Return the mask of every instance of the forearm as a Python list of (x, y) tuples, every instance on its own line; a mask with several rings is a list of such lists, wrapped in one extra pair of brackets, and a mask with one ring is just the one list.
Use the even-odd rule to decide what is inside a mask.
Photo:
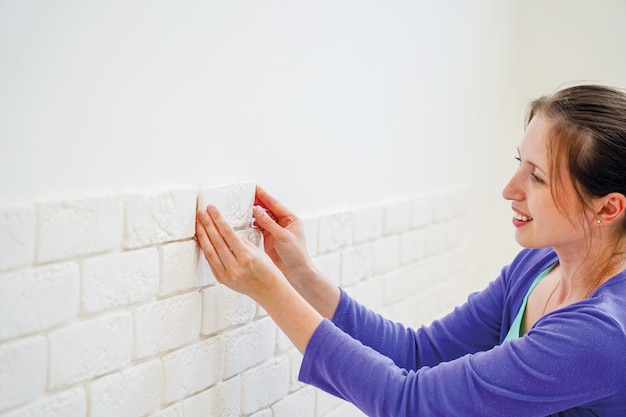
[(253, 297), (265, 310), (279, 327), (292, 342), (297, 349), (303, 354), (312, 335), (323, 319), (322, 315), (312, 306), (290, 285), (285, 281), (280, 283), (270, 292)]
[(314, 267), (308, 267), (298, 273), (297, 276), (290, 277), (290, 282), (299, 294), (320, 314), (325, 318), (332, 320), (340, 300), (341, 292), (339, 288), (324, 276)]

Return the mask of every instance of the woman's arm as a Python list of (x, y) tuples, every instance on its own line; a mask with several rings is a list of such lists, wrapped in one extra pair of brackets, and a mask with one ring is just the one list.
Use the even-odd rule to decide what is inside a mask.
[(308, 253), (305, 239), (303, 222), (296, 215), (262, 188), (257, 186), (253, 215), (264, 236), (264, 247), (266, 252), (299, 294), (325, 318), (332, 319), (339, 302), (340, 296), (340, 289), (320, 273), (314, 265)]
[(221, 283), (236, 291), (249, 296), (265, 309), (270, 316), (300, 351), (304, 352), (311, 336), (324, 318), (294, 290), (282, 273), (262, 251), (249, 241), (240, 239), (227, 222), (214, 206), (210, 206), (198, 212), (196, 226), (196, 237), (217, 280)]

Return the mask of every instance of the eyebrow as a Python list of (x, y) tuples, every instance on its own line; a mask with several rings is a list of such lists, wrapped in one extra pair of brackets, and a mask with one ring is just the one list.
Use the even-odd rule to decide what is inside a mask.
[[(530, 161), (524, 160), (525, 163), (527, 163), (536, 169), (542, 172), (546, 177), (548, 176), (547, 171), (542, 168), (536, 164)], [(521, 154), (519, 148), (519, 147), (517, 148), (518, 156), (521, 160)]]

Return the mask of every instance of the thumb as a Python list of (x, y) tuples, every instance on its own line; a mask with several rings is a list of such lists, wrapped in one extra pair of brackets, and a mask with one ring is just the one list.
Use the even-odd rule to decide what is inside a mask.
[(269, 233), (273, 236), (282, 232), (283, 228), (277, 223), (267, 210), (259, 206), (255, 206), (253, 209), (253, 216), (256, 220), (256, 224), (265, 231)]

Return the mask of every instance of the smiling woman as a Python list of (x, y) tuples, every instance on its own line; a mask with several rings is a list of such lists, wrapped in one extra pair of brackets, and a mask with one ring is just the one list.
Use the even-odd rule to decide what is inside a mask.
[[(304, 355), (299, 379), (352, 402), (370, 416), (538, 416), (623, 416), (626, 412), (626, 280), (626, 192), (623, 181), (626, 168), (626, 95), (620, 91), (599, 86), (578, 86), (532, 102), (528, 125), (519, 147), (520, 166), (502, 193), (512, 203), (517, 241), (525, 248), (484, 291), (470, 295), (466, 303), (430, 325), (413, 330), (383, 318), (357, 302), (316, 270), (306, 250), (302, 223), (297, 216), (261, 188), (257, 189), (255, 217), (264, 237), (266, 255), (258, 248), (239, 239), (214, 206), (198, 212), (197, 238), (218, 280), (258, 301)], [(598, 177), (592, 166), (606, 163), (611, 166), (603, 171), (609, 185), (600, 189), (593, 186)], [(606, 118), (619, 120), (614, 123), (601, 123)]]

